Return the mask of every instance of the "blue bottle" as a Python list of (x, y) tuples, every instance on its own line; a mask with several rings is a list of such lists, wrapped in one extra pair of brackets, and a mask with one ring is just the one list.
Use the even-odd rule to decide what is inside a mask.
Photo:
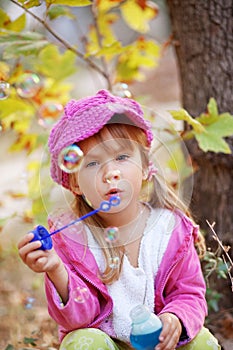
[(155, 346), (159, 343), (159, 336), (161, 332), (162, 328), (162, 323), (159, 318), (159, 317), (149, 311), (148, 308), (143, 305), (138, 305), (132, 309), (130, 313), (131, 320), (132, 320), (130, 337), (130, 341), (133, 347), (137, 350), (154, 350)]

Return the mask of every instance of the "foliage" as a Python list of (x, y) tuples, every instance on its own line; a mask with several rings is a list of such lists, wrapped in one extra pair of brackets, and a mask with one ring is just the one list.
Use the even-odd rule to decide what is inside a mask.
[[(16, 134), (16, 138), (9, 150), (15, 152), (25, 152), (29, 156), (37, 151), (46, 154), (45, 145), (50, 127), (62, 113), (61, 107), (70, 99), (74, 85), (70, 80), (80, 69), (80, 59), (105, 78), (107, 87), (111, 90), (114, 84), (123, 80), (128, 83), (144, 79), (143, 68), (151, 69), (157, 65), (160, 54), (160, 44), (146, 37), (149, 27), (150, 21), (157, 16), (158, 10), (154, 4), (136, 0), (111, 2), (103, 0), (94, 3), (90, 1), (47, 1), (43, 4), (39, 1), (10, 1), (25, 11), (15, 19), (11, 19), (7, 12), (1, 9), (0, 33), (0, 46), (2, 50), (0, 64), (0, 98), (1, 110), (0, 117), (2, 132), (11, 130)], [(44, 200), (48, 204), (52, 183), (47, 175), (41, 179), (40, 175), (44, 168), (48, 167), (48, 160), (45, 154), (44, 160), (40, 161), (28, 160), (28, 170), (31, 175), (29, 180), (27, 196), (31, 199), (32, 206), (25, 214), (26, 220), (34, 219), (38, 222), (45, 221)], [(92, 20), (85, 38), (78, 38), (77, 43), (73, 46), (55, 33), (51, 26), (54, 21), (62, 21), (65, 17), (74, 22), (78, 20), (72, 11), (73, 6), (78, 7), (87, 6), (90, 10), (89, 15)], [(116, 35), (114, 27), (120, 20), (125, 22), (127, 26), (136, 33), (135, 39), (124, 45)], [(42, 26), (37, 30), (29, 30), (27, 23), (31, 16)], [(45, 12), (38, 17), (34, 9), (41, 9)], [(133, 21), (131, 15), (132, 9), (135, 16), (141, 20)]]
[(223, 138), (229, 136), (233, 135), (233, 116), (229, 113), (225, 113), (219, 114), (216, 102), (214, 98), (211, 98), (207, 106), (207, 112), (202, 114), (198, 117), (194, 119), (190, 116), (188, 112), (181, 108), (179, 111), (171, 111), (173, 118), (177, 120), (183, 120), (187, 122), (192, 128), (192, 130), (186, 133), (184, 137), (186, 139), (194, 136), (198, 143), (200, 148), (205, 152), (211, 151), (214, 152), (220, 152), (230, 154), (231, 152), (230, 148), (228, 144)]
[[(91, 69), (101, 75), (105, 80), (108, 89), (114, 91), (115, 87), (120, 84), (120, 88), (115, 92), (127, 98), (131, 95), (126, 84), (145, 80), (145, 69), (155, 69), (161, 56), (161, 45), (147, 36), (151, 21), (158, 15), (158, 7), (152, 2), (133, 0), (124, 1), (120, 0), (112, 1), (102, 0), (93, 2), (86, 0), (75, 1), (69, 0), (47, 0), (42, 3), (36, 0), (22, 1), (9, 1), (24, 12), (15, 19), (11, 19), (7, 12), (1, 9), (0, 32), (0, 48), (2, 48), (0, 63), (0, 103), (1, 107), (0, 118), (2, 132), (12, 130), (16, 136), (14, 143), (10, 147), (11, 152), (25, 152), (28, 156), (39, 151), (44, 155), (41, 161), (28, 160), (28, 170), (31, 175), (29, 180), (27, 196), (31, 199), (32, 206), (25, 214), (26, 220), (35, 220), (40, 222), (45, 220), (44, 201), (49, 205), (51, 189), (53, 185), (48, 176), (40, 177), (44, 168), (48, 167), (49, 162), (46, 152), (45, 145), (50, 127), (61, 115), (64, 104), (71, 98), (74, 84), (70, 82), (74, 75), (79, 73), (83, 63), (87, 64), (87, 69)], [(215, 99), (211, 98), (207, 107), (207, 112), (194, 119), (184, 109), (170, 112), (175, 120), (182, 120), (188, 123), (192, 129), (182, 134), (183, 139), (195, 137), (200, 147), (204, 152), (208, 151), (230, 153), (230, 149), (224, 138), (233, 134), (233, 118), (228, 112), (219, 115)], [(66, 17), (72, 22), (79, 20), (71, 10), (75, 7), (85, 7), (89, 10), (90, 24), (84, 38), (77, 38), (76, 44), (72, 45), (66, 41), (53, 30), (52, 25), (54, 21), (61, 21)], [(173, 153), (167, 163), (172, 172), (179, 171), (181, 182), (192, 173), (193, 169), (184, 158), (179, 136), (173, 143)], [(122, 21), (128, 28), (135, 33), (134, 38), (125, 44), (117, 34), (116, 27)], [(30, 17), (34, 18), (41, 27), (31, 31), (27, 24)], [(177, 131), (171, 125), (168, 133), (176, 135)], [(31, 10), (40, 10), (40, 17), (36, 12)]]

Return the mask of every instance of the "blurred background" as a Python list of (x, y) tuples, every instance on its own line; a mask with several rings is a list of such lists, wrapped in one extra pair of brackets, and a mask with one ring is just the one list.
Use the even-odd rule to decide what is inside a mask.
[[(193, 203), (197, 203), (195, 177), (202, 164), (204, 152), (212, 165), (214, 149), (202, 151), (202, 157), (193, 157), (192, 150), (180, 136), (187, 131), (184, 120), (175, 120), (169, 111), (187, 108), (194, 117), (207, 111), (206, 106), (210, 97), (215, 97), (218, 103), (219, 91), (215, 96), (210, 90), (204, 97), (199, 94), (200, 103), (195, 111), (190, 102), (190, 92), (185, 100), (184, 85), (177, 47), (182, 46), (173, 34), (178, 33), (174, 19), (175, 11), (169, 1), (153, 1), (150, 6), (143, 2), (143, 12), (137, 1), (132, 2), (135, 7), (122, 8), (120, 0), (116, 7), (106, 1), (101, 1), (94, 7), (87, 1), (85, 7), (80, 0), (74, 6), (72, 1), (1, 1), (0, 40), (0, 117), (1, 122), (0, 145), (1, 170), (0, 183), (0, 221), (1, 225), (0, 240), (0, 348), (4, 350), (25, 349), (58, 349), (57, 327), (48, 315), (43, 286), (43, 276), (33, 273), (18, 259), (17, 246), (19, 238), (39, 223), (46, 225), (47, 214), (56, 207), (69, 205), (72, 195), (52, 183), (49, 174), (47, 140), (49, 131), (63, 111), (64, 104), (71, 98), (77, 99), (96, 93), (98, 89), (106, 88), (121, 96), (135, 98), (142, 104), (146, 117), (153, 123), (155, 135), (154, 157), (163, 175), (184, 198), (188, 205)], [(204, 224), (202, 229), (213, 248), (203, 263), (207, 277), (211, 275), (208, 302), (210, 313), (207, 324), (220, 341), (225, 350), (233, 348), (233, 316), (232, 293), (221, 251)], [(204, 219), (217, 222), (217, 231), (227, 244), (231, 244), (229, 223), (227, 232), (212, 215), (213, 210), (203, 213), (203, 217), (194, 205), (196, 217), (202, 224)], [(222, 148), (222, 159), (226, 159), (221, 168), (232, 161)], [(181, 18), (185, 18), (186, 5), (180, 1)], [(39, 89), (32, 92), (35, 87), (34, 74), (40, 79)], [(208, 8), (201, 2), (206, 12), (211, 13), (213, 7)], [(225, 105), (220, 103), (220, 111), (224, 112)], [(209, 190), (205, 187), (205, 199)], [(233, 10), (230, 1), (228, 9)], [(199, 13), (200, 8), (192, 6)], [(226, 192), (231, 193), (226, 184)], [(33, 33), (40, 33), (35, 38)], [(24, 80), (29, 77), (29, 83)], [(230, 209), (227, 201), (226, 207)]]

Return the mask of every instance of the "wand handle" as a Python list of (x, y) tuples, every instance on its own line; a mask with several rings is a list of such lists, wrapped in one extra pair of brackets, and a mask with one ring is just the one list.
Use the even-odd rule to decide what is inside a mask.
[(31, 242), (33, 241), (40, 240), (42, 244), (40, 248), (40, 249), (45, 250), (49, 250), (53, 247), (51, 236), (59, 232), (76, 223), (82, 221), (88, 217), (92, 216), (100, 211), (106, 212), (110, 210), (112, 206), (118, 206), (120, 203), (120, 198), (117, 196), (111, 196), (110, 200), (108, 201), (102, 201), (99, 208), (96, 209), (71, 222), (68, 224), (50, 233), (48, 231), (44, 226), (40, 225), (37, 226), (31, 231), (34, 235), (33, 240), (32, 238)]

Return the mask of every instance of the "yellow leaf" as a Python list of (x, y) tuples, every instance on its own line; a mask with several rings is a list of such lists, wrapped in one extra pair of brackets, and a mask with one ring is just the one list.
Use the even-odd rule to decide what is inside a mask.
[(125, 1), (126, 0), (110, 0), (112, 1), (106, 0), (97, 0), (96, 3), (97, 3), (97, 7), (99, 12), (105, 12), (105, 13), (111, 10), (116, 7), (120, 6), (121, 3)]
[(6, 29), (16, 32), (20, 32), (25, 28), (26, 22), (26, 17), (25, 13), (24, 13), (15, 20), (10, 23), (6, 26)]
[(71, 75), (76, 72), (76, 54), (68, 50), (63, 53), (63, 54), (59, 52), (59, 50), (57, 46), (51, 44), (45, 47), (40, 53), (37, 60), (34, 64), (34, 66), (38, 71), (40, 73), (44, 75), (52, 78), (56, 80), (60, 80), (65, 78)]
[(85, 6), (92, 5), (92, 1), (90, 0), (46, 0), (46, 4), (49, 5), (54, 5), (52, 4), (60, 5), (64, 5), (77, 7), (81, 7)]
[(100, 50), (100, 46), (99, 44), (96, 30), (94, 26), (90, 26), (90, 28), (88, 36), (89, 40), (87, 44), (86, 45), (86, 56), (93, 55), (94, 55)]
[(22, 134), (18, 136), (18, 138), (14, 144), (10, 147), (10, 151), (21, 151), (26, 150), (28, 154), (29, 153), (33, 150), (34, 150), (37, 142), (37, 134)]
[(22, 31), (25, 27), (26, 23), (26, 17), (25, 13), (21, 15), (13, 21), (11, 21), (11, 20), (7, 13), (0, 9), (0, 28), (2, 28), (13, 31), (18, 32)]
[(0, 80), (5, 81), (7, 81), (9, 79), (10, 67), (9, 65), (2, 61), (0, 61)]
[(97, 21), (98, 21), (98, 29), (99, 31), (98, 35), (95, 26), (90, 26), (90, 28), (88, 36), (89, 40), (86, 46), (86, 56), (95, 55), (101, 51), (103, 49), (109, 47), (114, 44), (117, 40), (112, 30), (111, 29), (111, 24), (113, 24), (118, 18), (118, 16), (114, 14), (99, 14)]
[(97, 52), (96, 51), (95, 57), (99, 57), (104, 56), (106, 60), (109, 60), (115, 56), (121, 53), (122, 53), (123, 49), (120, 42), (118, 41), (117, 41), (112, 44), (108, 46), (106, 46), (101, 49)]
[(31, 104), (26, 101), (23, 100), (13, 96), (14, 97), (10, 97), (7, 99), (0, 101), (0, 118), (4, 119), (5, 118), (10, 115), (16, 113), (16, 112), (21, 114), (21, 118), (25, 115), (31, 115), (34, 113), (34, 109)]
[(108, 14), (100, 14), (98, 17), (98, 25), (101, 37), (101, 40), (102, 46), (106, 46), (111, 44), (116, 41), (116, 38), (110, 26), (116, 22), (119, 17), (115, 14), (110, 13)]
[(150, 6), (150, 3), (145, 1), (143, 3), (144, 6), (140, 5), (140, 1), (134, 0), (128, 0), (124, 2), (120, 8), (124, 19), (129, 26), (130, 27), (135, 30), (142, 33), (146, 33), (149, 29), (149, 22), (157, 15), (158, 11), (157, 7), (153, 6)]
[[(122, 80), (126, 82), (130, 82), (136, 79), (142, 81), (145, 76), (142, 72), (143, 67), (149, 68), (154, 67), (158, 64), (158, 58), (160, 54), (160, 46), (156, 43), (150, 40), (147, 40), (143, 38), (138, 38), (138, 40), (134, 42), (130, 45), (126, 46), (118, 58), (117, 68), (117, 82)], [(126, 76), (127, 80), (123, 77)]]
[(38, 93), (36, 97), (36, 102), (40, 105), (48, 101), (51, 101), (59, 103), (65, 105), (70, 98), (70, 92), (74, 86), (70, 83), (61, 81), (57, 81), (51, 78), (45, 78), (43, 81), (43, 87)]

